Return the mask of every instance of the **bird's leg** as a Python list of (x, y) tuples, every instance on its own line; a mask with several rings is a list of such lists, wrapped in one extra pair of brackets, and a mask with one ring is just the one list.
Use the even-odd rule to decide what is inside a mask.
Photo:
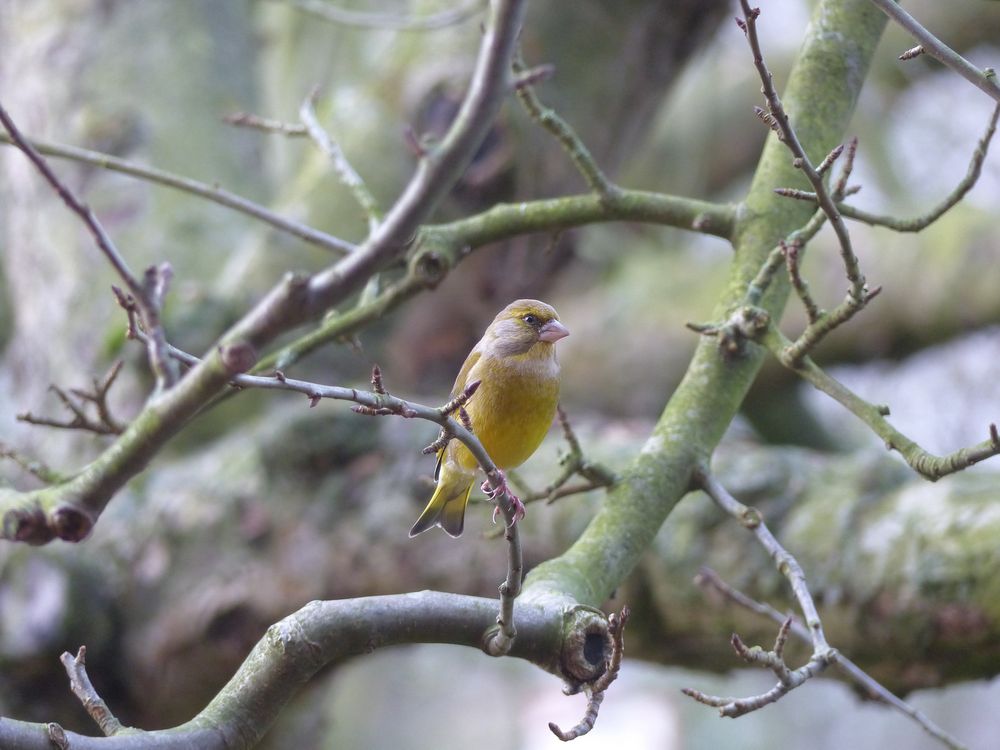
[(499, 499), (505, 494), (509, 497), (514, 509), (514, 522), (519, 521), (525, 517), (525, 509), (524, 505), (521, 501), (510, 489), (508, 485), (503, 471), (498, 469), (497, 472), (500, 482), (499, 487), (495, 490), (492, 488), (488, 479), (482, 483), (481, 489), (495, 504), (492, 519), (495, 524), (500, 510), (499, 503)]

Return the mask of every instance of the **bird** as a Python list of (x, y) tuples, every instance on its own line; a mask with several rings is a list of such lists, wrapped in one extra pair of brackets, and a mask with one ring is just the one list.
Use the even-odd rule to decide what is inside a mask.
[[(559, 402), (559, 367), (554, 343), (570, 334), (552, 306), (534, 299), (519, 299), (511, 303), (498, 313), (467, 357), (458, 374), (451, 392), (453, 399), (477, 380), (479, 385), (465, 406), (473, 431), (500, 472), (501, 485), (494, 493), (486, 481), (481, 488), (495, 500), (506, 491), (514, 505), (516, 518), (524, 517), (523, 503), (507, 489), (503, 470), (519, 466), (536, 451), (552, 423)], [(437, 525), (450, 536), (459, 537), (463, 531), (465, 511), (479, 464), (466, 446), (457, 440), (452, 440), (437, 453), (436, 488), (427, 505), (409, 532), (411, 538)]]

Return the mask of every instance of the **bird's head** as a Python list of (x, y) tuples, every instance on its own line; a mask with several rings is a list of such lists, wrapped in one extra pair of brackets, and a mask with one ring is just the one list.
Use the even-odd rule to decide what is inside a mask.
[(486, 338), (491, 341), (502, 356), (523, 354), (539, 343), (550, 345), (569, 334), (569, 330), (560, 322), (556, 310), (544, 302), (528, 299), (521, 299), (511, 303), (500, 312), (487, 330)]

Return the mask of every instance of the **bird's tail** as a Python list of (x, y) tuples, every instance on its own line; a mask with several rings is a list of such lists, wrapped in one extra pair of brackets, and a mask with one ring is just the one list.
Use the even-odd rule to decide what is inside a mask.
[(409, 532), (409, 536), (413, 537), (437, 525), (452, 537), (459, 537), (463, 532), (465, 511), (471, 491), (475, 475), (462, 472), (449, 472), (445, 466), (440, 475), (435, 491), (427, 505)]

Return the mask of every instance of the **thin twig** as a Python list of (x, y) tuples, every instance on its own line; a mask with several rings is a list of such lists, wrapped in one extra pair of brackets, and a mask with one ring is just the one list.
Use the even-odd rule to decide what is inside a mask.
[(351, 193), (366, 215), (369, 232), (373, 232), (377, 228), (381, 213), (376, 200), (360, 176), (349, 162), (339, 145), (320, 124), (316, 115), (315, 106), (318, 96), (318, 86), (310, 94), (301, 104), (299, 114), (301, 120), (309, 136), (319, 149), (330, 159), (341, 182)]
[(86, 653), (86, 647), (81, 645), (75, 657), (68, 652), (64, 652), (60, 658), (70, 680), (70, 687), (74, 695), (80, 700), (87, 712), (98, 725), (104, 736), (113, 736), (126, 729), (110, 710), (106, 703), (99, 695), (92, 684), (86, 671), (85, 661)]
[(748, 286), (745, 301), (746, 305), (755, 306), (759, 305), (771, 282), (774, 278), (779, 268), (786, 263), (784, 247), (793, 245), (798, 246), (803, 246), (816, 235), (825, 223), (827, 216), (821, 209), (817, 209), (807, 223), (802, 227), (792, 232), (772, 249), (760, 270)]
[[(35, 416), (28, 412), (17, 415), (17, 419), (30, 424), (57, 428), (87, 431), (100, 435), (120, 435), (125, 427), (112, 415), (107, 402), (108, 393), (122, 368), (121, 360), (115, 362), (102, 379), (92, 378), (92, 390), (70, 389), (68, 393), (57, 385), (50, 385), (50, 389), (73, 415), (72, 419), (66, 420)], [(85, 409), (87, 403), (92, 404), (97, 413), (96, 418), (90, 416)]]
[(523, 77), (527, 72), (524, 62), (518, 49), (513, 60), (513, 71), (522, 76), (516, 91), (517, 96), (527, 112), (534, 120), (558, 140), (590, 188), (604, 199), (611, 200), (617, 196), (618, 189), (603, 172), (582, 140), (569, 124), (556, 112), (542, 103), (534, 89), (531, 79)]
[(933, 481), (949, 474), (957, 472), (1000, 453), (1000, 437), (994, 424), (989, 425), (987, 440), (944, 456), (937, 456), (928, 452), (893, 427), (886, 418), (890, 412), (887, 406), (871, 404), (860, 397), (819, 367), (808, 356), (798, 360), (792, 359), (788, 354), (793, 345), (775, 326), (770, 326), (759, 341), (774, 354), (781, 363), (792, 370), (819, 390), (830, 396), (860, 419), (880, 438), (889, 450), (896, 450), (913, 469), (926, 478)]
[(39, 460), (29, 458), (7, 444), (0, 442), (0, 458), (5, 458), (11, 460), (23, 469), (47, 485), (55, 484), (65, 481), (66, 477)]
[(293, 123), (262, 117), (248, 112), (237, 112), (226, 115), (222, 118), (224, 122), (235, 127), (240, 127), (257, 130), (262, 132), (282, 135), (291, 137), (308, 136), (308, 131), (305, 125), (301, 123)]
[(808, 283), (802, 276), (799, 261), (799, 255), (803, 245), (799, 243), (787, 244), (781, 243), (791, 284), (805, 307), (809, 323), (816, 323), (824, 314), (812, 297)]
[(164, 390), (173, 386), (177, 378), (176, 369), (165, 350), (166, 339), (160, 320), (160, 312), (171, 273), (169, 265), (165, 263), (147, 269), (142, 281), (132, 274), (127, 263), (92, 210), (84, 203), (57, 177), (44, 158), (21, 133), (4, 108), (0, 105), (0, 120), (7, 131), (14, 145), (21, 150), (69, 208), (79, 216), (93, 237), (98, 247), (122, 280), (135, 300), (144, 325), (149, 333), (147, 349), (150, 366), (156, 378), (158, 390)]
[(705, 466), (696, 469), (694, 475), (695, 486), (702, 490), (724, 511), (753, 533), (788, 582), (803, 614), (813, 652), (807, 664), (794, 670), (787, 667), (783, 658), (784, 641), (790, 623), (783, 626), (771, 651), (746, 647), (737, 634), (732, 635), (732, 644), (738, 655), (749, 663), (770, 669), (778, 678), (777, 684), (764, 694), (743, 698), (712, 696), (697, 690), (685, 688), (683, 692), (697, 701), (719, 708), (721, 715), (729, 717), (741, 716), (775, 702), (786, 694), (822, 672), (837, 659), (837, 652), (827, 643), (820, 618), (803, 571), (795, 558), (781, 546), (766, 525), (759, 511), (740, 503), (715, 478)]
[(1000, 90), (995, 73), (992, 68), (980, 69), (972, 64), (936, 37), (907, 12), (894, 0), (871, 0), (872, 3), (907, 31), (919, 42), (925, 53), (935, 58), (996, 100), (1000, 103)]
[[(881, 701), (914, 720), (927, 733), (953, 750), (967, 750), (966, 746), (943, 730), (921, 711), (913, 707), (892, 693), (840, 652), (838, 651), (835, 664), (846, 676), (868, 696), (877, 701)], [(810, 643), (809, 633), (798, 618), (784, 614), (770, 605), (756, 600), (729, 585), (713, 569), (703, 566), (695, 579), (695, 583), (703, 589), (712, 588), (734, 603), (759, 615), (770, 619), (780, 624), (788, 621), (791, 633), (805, 643)]]
[(469, 0), (458, 6), (438, 13), (421, 16), (408, 16), (404, 14), (380, 13), (372, 13), (337, 7), (328, 2), (321, 2), (317, 0), (270, 0), (274, 2), (288, 4), (296, 9), (327, 21), (341, 25), (374, 30), (411, 31), (421, 31), (434, 30), (458, 24), (480, 13), (485, 5), (484, 0)]
[(878, 292), (869, 292), (859, 265), (846, 224), (838, 210), (834, 196), (827, 190), (821, 173), (813, 167), (789, 120), (773, 82), (773, 78), (764, 60), (756, 28), (756, 20), (760, 13), (759, 9), (751, 8), (748, 0), (739, 0), (745, 17), (740, 25), (746, 35), (762, 85), (762, 90), (768, 107), (767, 116), (772, 128), (780, 134), (782, 141), (792, 153), (795, 166), (800, 169), (813, 188), (819, 208), (824, 212), (837, 238), (841, 256), (850, 286), (846, 298), (838, 307), (809, 324), (797, 342), (790, 356), (801, 358), (833, 329), (850, 319), (866, 305)]
[[(134, 163), (111, 155), (34, 138), (26, 140), (39, 152), (51, 157), (60, 158), (97, 167), (191, 194), (244, 214), (320, 248), (342, 255), (352, 252), (356, 248), (353, 244), (276, 213), (247, 199), (213, 185), (170, 173), (163, 170)], [(13, 144), (13, 139), (0, 132), (0, 143)]]
[(978, 141), (969, 164), (966, 174), (962, 179), (943, 201), (925, 213), (916, 217), (901, 219), (889, 216), (876, 215), (855, 207), (839, 203), (838, 207), (844, 217), (874, 226), (881, 226), (900, 232), (917, 232), (921, 231), (937, 220), (963, 199), (976, 183), (981, 174), (982, 166), (987, 155), (988, 149), (997, 127), (1000, 116), (1000, 103), (993, 110), (985, 132)]

